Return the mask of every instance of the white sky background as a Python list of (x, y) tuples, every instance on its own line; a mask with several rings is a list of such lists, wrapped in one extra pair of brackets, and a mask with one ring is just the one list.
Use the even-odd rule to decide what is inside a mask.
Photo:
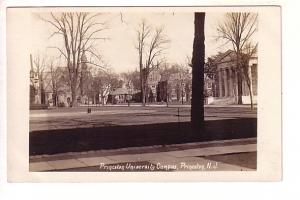
[[(97, 35), (100, 37), (108, 37), (111, 39), (105, 41), (99, 40), (97, 42), (97, 49), (103, 57), (104, 61), (110, 65), (113, 71), (118, 72), (116, 73), (131, 71), (138, 69), (138, 53), (135, 47), (137, 40), (136, 30), (142, 19), (146, 19), (147, 22), (154, 27), (160, 26), (164, 26), (165, 33), (170, 41), (169, 47), (165, 52), (164, 56), (168, 63), (172, 63), (187, 64), (187, 56), (191, 57), (194, 34), (194, 13), (183, 12), (171, 13), (152, 13), (154, 12), (145, 13), (131, 12), (133, 13), (122, 12), (123, 22), (121, 20), (120, 13), (107, 13), (97, 18), (100, 22), (108, 21), (109, 29), (104, 31)], [(32, 48), (31, 52), (35, 55), (40, 54), (41, 56), (46, 55), (49, 57), (57, 57), (59, 53), (57, 50), (46, 48), (50, 46), (56, 46), (63, 47), (61, 35), (57, 35), (49, 39), (49, 37), (53, 31), (51, 25), (41, 20), (33, 12), (32, 17)], [(225, 13), (206, 13), (205, 22), (205, 38), (206, 58), (232, 47), (230, 45), (225, 47), (219, 48), (222, 44), (222, 42), (216, 42), (215, 37), (217, 35), (216, 28), (217, 24), (222, 18)], [(40, 16), (44, 17), (49, 16), (49, 13), (39, 13)]]

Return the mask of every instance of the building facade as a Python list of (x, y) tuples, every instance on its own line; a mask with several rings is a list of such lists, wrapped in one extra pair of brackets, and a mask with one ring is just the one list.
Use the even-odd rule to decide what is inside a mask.
[[(230, 103), (236, 103), (238, 96), (238, 70), (236, 66), (236, 57), (234, 51), (227, 51), (227, 52), (220, 54), (215, 58), (214, 62), (216, 66), (215, 78), (214, 79), (214, 84), (212, 85), (213, 95), (216, 99), (221, 100), (226, 100)], [(252, 90), (253, 96), (253, 102), (257, 104), (257, 56), (255, 55), (248, 60), (248, 66), (247, 74), (244, 70), (241, 74), (242, 84), (242, 98), (243, 104), (250, 104), (250, 89)]]

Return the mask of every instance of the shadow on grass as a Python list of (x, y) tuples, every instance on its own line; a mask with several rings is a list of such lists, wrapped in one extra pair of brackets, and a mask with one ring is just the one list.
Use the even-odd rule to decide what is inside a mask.
[(233, 139), (255, 137), (257, 136), (257, 118), (245, 118), (241, 119), (231, 119), (208, 121), (205, 122), (205, 133), (196, 133), (191, 130), (190, 122), (172, 123), (149, 124), (143, 125), (116, 126), (108, 127), (84, 128), (53, 130), (32, 131), (29, 135), (29, 149), (30, 155), (51, 154), (70, 152), (75, 152), (104, 149), (110, 149), (128, 147), (134, 147), (154, 145), (160, 145), (181, 143), (218, 140)]

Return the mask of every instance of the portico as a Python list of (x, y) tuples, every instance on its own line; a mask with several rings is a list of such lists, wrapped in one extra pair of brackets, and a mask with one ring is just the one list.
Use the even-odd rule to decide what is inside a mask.
[(236, 70), (231, 66), (227, 67), (219, 68), (218, 71), (218, 93), (219, 93), (218, 97), (234, 97), (235, 95), (235, 88), (234, 88), (237, 84), (236, 85), (237, 75)]
[[(238, 70), (237, 70), (233, 52), (225, 53), (221, 54), (217, 57), (215, 61), (216, 65), (216, 71), (214, 95), (217, 99), (225, 99), (229, 100), (231, 99), (233, 103), (237, 101), (238, 91)], [(253, 96), (254, 102), (256, 102), (257, 90), (257, 56), (250, 58), (249, 62), (248, 75), (249, 78), (245, 77), (245, 73), (241, 73), (242, 79), (242, 95), (243, 103), (250, 103), (250, 89), (251, 89)], [(250, 88), (249, 88), (248, 84), (250, 84)]]

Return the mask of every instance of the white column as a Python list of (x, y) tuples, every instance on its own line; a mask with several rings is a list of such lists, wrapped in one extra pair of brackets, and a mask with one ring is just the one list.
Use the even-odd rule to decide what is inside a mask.
[(235, 68), (233, 68), (233, 95), (236, 96), (237, 96), (238, 87), (237, 72)]
[(230, 66), (229, 71), (229, 96), (234, 96), (233, 93), (233, 78), (234, 78), (232, 74), (232, 69)]
[(238, 86), (237, 73), (236, 69), (233, 69), (233, 75), (234, 87), (233, 85), (234, 91), (234, 95), (237, 103), (238, 97)]
[(222, 76), (222, 72), (220, 68), (218, 71), (218, 77), (219, 91), (219, 97), (222, 97), (223, 96), (222, 85), (222, 81), (223, 77)]
[[(250, 79), (250, 89), (253, 94), (253, 83), (252, 70), (253, 65), (252, 64), (249, 68), (248, 75)], [(251, 94), (249, 90), (249, 96)]]
[(223, 96), (228, 97), (228, 80), (227, 71), (225, 68), (223, 71), (224, 75), (224, 79), (225, 89), (225, 95)]

